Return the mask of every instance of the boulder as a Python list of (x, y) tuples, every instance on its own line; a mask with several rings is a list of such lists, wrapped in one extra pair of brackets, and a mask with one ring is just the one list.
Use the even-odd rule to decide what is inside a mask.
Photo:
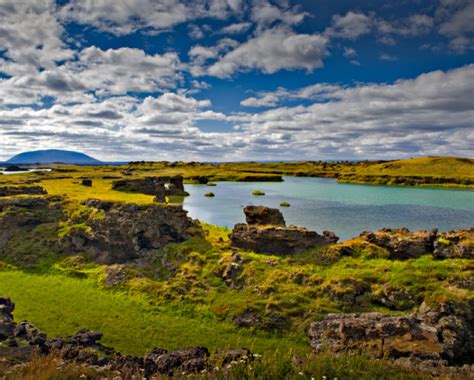
[(474, 259), (474, 227), (469, 229), (463, 229), (442, 233), (440, 233), (434, 243), (433, 255), (437, 258), (442, 259), (449, 258), (453, 258)]
[(92, 180), (90, 179), (83, 179), (81, 183), (83, 186), (90, 187), (92, 186)]
[(312, 349), (317, 352), (328, 349), (336, 353), (348, 352), (364, 353), (374, 358), (381, 358), (392, 359), (407, 358), (415, 360), (429, 360), (449, 364), (457, 364), (468, 363), (474, 354), (473, 311), (474, 301), (465, 308), (447, 303), (441, 304), (434, 308), (423, 303), (418, 313), (401, 316), (391, 316), (380, 313), (342, 314), (329, 314), (320, 321), (311, 324), (308, 334), (310, 338)]
[(108, 264), (121, 263), (138, 258), (145, 255), (150, 251), (162, 248), (170, 243), (177, 243), (185, 241), (195, 234), (198, 226), (180, 206), (168, 206), (155, 204), (143, 205), (89, 199), (82, 204), (103, 211), (105, 215), (101, 218), (92, 218), (87, 221), (90, 230), (77, 229), (71, 230), (69, 234), (63, 237), (63, 246), (65, 251), (86, 252), (98, 262)]
[(290, 255), (308, 250), (309, 249), (334, 243), (339, 239), (331, 233), (326, 233), (322, 236), (315, 232), (302, 227), (291, 226), (289, 227), (273, 227), (261, 228), (254, 225), (240, 224), (236, 224), (232, 232), (229, 236), (233, 247), (258, 253), (277, 255)]
[(174, 371), (179, 368), (181, 370), (188, 373), (201, 371), (206, 368), (207, 359), (210, 355), (208, 349), (204, 347), (195, 347), (186, 349), (169, 352), (163, 349), (155, 349), (145, 357), (145, 376), (148, 377), (155, 374), (161, 374), (171, 376), (173, 376)]
[(386, 228), (375, 232), (363, 232), (360, 236), (360, 238), (386, 249), (389, 253), (389, 259), (405, 260), (406, 259), (417, 258), (423, 255), (432, 253), (435, 240), (437, 236), (437, 230), (412, 232), (405, 228), (395, 229), (390, 229)]
[(247, 225), (267, 225), (286, 226), (284, 218), (282, 214), (278, 209), (261, 206), (247, 206), (244, 208), (244, 212), (246, 219)]

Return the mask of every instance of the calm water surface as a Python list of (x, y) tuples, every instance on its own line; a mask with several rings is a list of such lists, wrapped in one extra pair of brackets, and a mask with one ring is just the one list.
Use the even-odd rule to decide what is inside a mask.
[[(356, 236), (364, 230), (374, 230), (386, 227), (392, 228), (407, 227), (412, 230), (437, 228), (443, 230), (474, 226), (474, 191), (419, 188), (409, 188), (339, 184), (333, 179), (318, 178), (284, 177), (284, 183), (251, 183), (219, 182), (216, 187), (200, 185), (186, 185), (186, 190), (192, 194), (184, 199), (184, 208), (189, 211), (190, 216), (209, 223), (230, 227), (239, 222), (245, 222), (243, 207), (250, 204), (277, 207), (282, 211), (287, 223), (308, 227), (319, 232), (326, 230), (334, 231), (343, 240)], [(253, 196), (252, 192), (257, 189), (265, 192), (267, 196)], [(292, 206), (288, 208), (278, 206), (283, 201), (289, 202)], [(204, 197), (205, 192), (214, 192), (215, 198)]]

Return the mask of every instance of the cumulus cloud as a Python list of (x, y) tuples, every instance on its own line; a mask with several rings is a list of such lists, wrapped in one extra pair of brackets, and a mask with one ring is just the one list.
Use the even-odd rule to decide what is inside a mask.
[(370, 32), (371, 27), (373, 20), (372, 15), (367, 15), (361, 12), (357, 12), (349, 11), (344, 16), (338, 15), (334, 15), (332, 21), (332, 25), (326, 29), (325, 34), (329, 36), (336, 37), (351, 39), (356, 39), (361, 36)]
[(241, 12), (242, 0), (198, 0), (194, 1), (172, 0), (106, 0), (94, 1), (72, 0), (63, 6), (60, 13), (63, 20), (93, 26), (97, 29), (119, 35), (123, 35), (142, 30), (161, 30), (170, 28), (181, 23), (206, 17), (224, 19), (233, 14)]
[(239, 22), (241, 23), (237, 23), (231, 24), (221, 29), (220, 33), (225, 34), (240, 34), (245, 32), (253, 25), (249, 22)]
[(68, 59), (73, 56), (73, 51), (66, 46), (62, 39), (64, 33), (64, 29), (55, 16), (56, 4), (54, 0), (44, 0), (33, 2), (9, 0), (0, 1), (0, 50), (7, 59), (0, 58), (0, 71), (9, 75), (30, 74), (40, 68), (49, 68), (54, 67), (56, 62)]
[(209, 67), (207, 73), (214, 76), (222, 78), (229, 77), (239, 71), (254, 69), (270, 74), (283, 69), (304, 69), (311, 71), (316, 68), (323, 66), (322, 58), (329, 54), (326, 47), (327, 39), (321, 35), (317, 34), (298, 34), (285, 27), (275, 27), (266, 30), (255, 36), (223, 56), (216, 62)]
[(40, 72), (20, 74), (7, 79), (0, 79), (0, 91), (1, 99), (0, 104), (32, 104), (40, 102), (42, 98), (49, 96), (60, 102), (91, 102), (91, 92), (97, 96), (124, 94), (137, 91), (141, 93), (162, 91), (174, 87), (181, 78), (181, 65), (177, 53), (171, 52), (163, 54), (148, 55), (143, 50), (132, 48), (125, 48), (102, 50), (93, 46), (84, 49), (76, 53), (76, 59)]
[(459, 52), (462, 52), (469, 49), (474, 49), (474, 2), (467, 0), (453, 0), (449, 1), (443, 0), (437, 12), (437, 16), (441, 21), (439, 32), (451, 39), (450, 44), (451, 48)]

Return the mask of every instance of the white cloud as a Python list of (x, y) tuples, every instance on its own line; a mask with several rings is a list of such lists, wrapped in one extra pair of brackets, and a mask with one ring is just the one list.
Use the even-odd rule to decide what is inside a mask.
[(279, 100), (278, 97), (272, 94), (267, 94), (258, 98), (254, 97), (251, 97), (247, 98), (240, 102), (241, 106), (252, 107), (271, 107), (277, 105)]
[(439, 29), (439, 33), (450, 38), (450, 48), (459, 52), (464, 52), (465, 50), (474, 49), (474, 2), (467, 0), (457, 0), (455, 1), (442, 1), (437, 13), (437, 15), (441, 22)]
[(0, 1), (0, 49), (8, 59), (0, 59), (0, 71), (9, 75), (30, 74), (34, 72), (39, 68), (50, 68), (55, 66), (55, 62), (72, 58), (73, 52), (62, 41), (64, 30), (55, 17), (56, 6), (54, 0), (43, 0), (34, 2), (9, 0)]
[(211, 18), (224, 19), (233, 14), (241, 13), (242, 4), (241, 0), (198, 0), (194, 1), (170, 0), (89, 0), (72, 0), (61, 8), (61, 17), (67, 21), (72, 21), (82, 24), (91, 25), (100, 30), (119, 35), (124, 35), (143, 30), (161, 30), (170, 28), (181, 23), (207, 17)]
[(229, 77), (239, 71), (243, 71), (252, 69), (256, 69), (268, 74), (284, 69), (305, 69), (309, 71), (323, 66), (322, 58), (329, 54), (326, 47), (327, 39), (319, 34), (298, 34), (285, 27), (275, 27), (266, 30), (242, 44), (238, 47), (223, 56), (215, 63), (208, 68), (207, 74), (222, 78)]
[(380, 60), (389, 61), (396, 61), (399, 59), (396, 56), (384, 53), (381, 53), (379, 57)]
[(90, 93), (100, 96), (123, 94), (131, 92), (161, 92), (167, 89), (175, 87), (177, 82), (181, 80), (181, 64), (176, 53), (172, 52), (163, 54), (147, 55), (143, 50), (131, 48), (110, 49), (105, 51), (93, 46), (76, 53), (76, 60), (68, 61), (59, 66), (54, 66), (39, 73), (35, 72), (19, 74), (8, 79), (0, 79), (0, 104), (31, 104), (40, 103), (42, 98), (47, 96), (55, 98), (57, 102), (90, 102), (93, 97)]
[(240, 34), (245, 32), (253, 25), (249, 22), (239, 22), (241, 23), (237, 23), (231, 24), (223, 28), (222, 27), (221, 33), (224, 34)]
[(283, 2), (278, 6), (272, 4), (265, 0), (254, 0), (251, 13), (251, 19), (259, 25), (259, 27), (265, 28), (273, 24), (274, 22), (279, 21), (287, 25), (295, 25), (301, 23), (308, 14), (305, 12), (301, 12), (298, 7), (291, 8), (287, 6), (283, 8)]
[(334, 15), (332, 19), (332, 25), (326, 29), (325, 34), (331, 37), (335, 37), (351, 39), (356, 39), (361, 36), (370, 32), (371, 27), (373, 20), (371, 15), (367, 15), (361, 12), (357, 12), (349, 11), (344, 16), (338, 15)]

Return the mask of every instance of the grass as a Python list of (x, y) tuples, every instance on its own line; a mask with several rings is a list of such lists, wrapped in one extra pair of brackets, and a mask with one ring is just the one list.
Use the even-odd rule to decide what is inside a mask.
[(283, 207), (290, 207), (290, 204), (288, 202), (284, 201), (280, 203), (280, 206)]
[(260, 190), (256, 190), (251, 193), (255, 196), (264, 196), (265, 194), (266, 193)]
[(213, 197), (216, 195), (212, 192), (208, 192), (203, 195), (206, 197)]
[(16, 320), (27, 319), (50, 336), (61, 336), (73, 334), (83, 327), (104, 332), (103, 343), (113, 347), (126, 354), (142, 355), (156, 347), (171, 349), (202, 345), (212, 349), (230, 347), (247, 347), (261, 353), (273, 351), (277, 349), (286, 350), (291, 349), (302, 354), (309, 350), (303, 339), (282, 337), (275, 334), (255, 333), (238, 329), (230, 324), (221, 322), (207, 313), (199, 314), (186, 310), (186, 306), (170, 308), (150, 305), (149, 300), (143, 295), (134, 295), (102, 289), (92, 280), (73, 278), (61, 275), (40, 275), (15, 271), (2, 271), (0, 275), (0, 294), (12, 298), (16, 304), (15, 315)]

